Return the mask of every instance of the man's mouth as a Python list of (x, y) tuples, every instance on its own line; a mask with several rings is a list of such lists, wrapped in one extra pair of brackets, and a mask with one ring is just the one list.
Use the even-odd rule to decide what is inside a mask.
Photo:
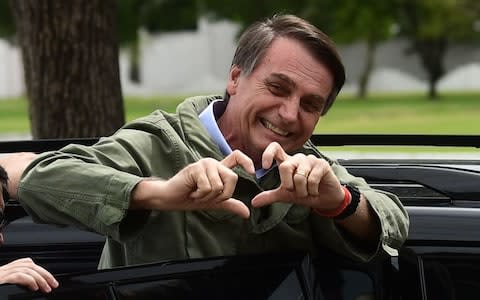
[(261, 122), (264, 126), (265, 127), (275, 133), (282, 136), (286, 136), (290, 133), (286, 131), (273, 125), (273, 124), (264, 119), (261, 119)]

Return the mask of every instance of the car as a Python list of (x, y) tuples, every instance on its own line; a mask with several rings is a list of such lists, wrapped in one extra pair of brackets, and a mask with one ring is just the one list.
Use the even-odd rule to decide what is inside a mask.
[[(464, 159), (440, 158), (401, 158), (379, 157), (338, 159), (354, 175), (363, 177), (373, 187), (395, 193), (406, 207), (410, 217), (409, 237), (396, 257), (360, 264), (338, 256), (325, 249), (316, 260), (303, 253), (292, 253), (249, 256), (218, 257), (177, 261), (163, 261), (153, 264), (97, 271), (97, 264), (105, 240), (101, 235), (68, 227), (34, 224), (19, 204), (9, 203), (5, 211), (11, 222), (5, 229), (6, 243), (0, 250), (0, 264), (21, 257), (29, 256), (55, 274), (61, 284), (59, 288), (46, 295), (9, 284), (0, 286), (1, 299), (124, 299), (383, 299), (474, 299), (480, 287), (480, 173), (480, 155)], [(314, 135), (311, 139), (318, 147), (357, 145), (399, 145), (472, 147), (475, 155), (480, 145), (480, 136), (440, 135)], [(1, 152), (36, 151), (53, 150), (70, 143), (92, 144), (96, 139), (54, 140), (0, 142)]]

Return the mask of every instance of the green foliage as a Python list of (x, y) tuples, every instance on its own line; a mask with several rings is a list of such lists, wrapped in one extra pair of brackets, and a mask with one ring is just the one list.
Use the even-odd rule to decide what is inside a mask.
[(140, 60), (141, 47), (139, 39), (139, 30), (142, 29), (152, 32), (171, 31), (178, 30), (195, 29), (197, 25), (198, 9), (196, 1), (186, 0), (122, 0), (117, 2), (118, 20), (118, 24), (120, 40), (120, 44), (128, 49), (130, 62), (129, 71), (129, 76), (132, 81), (138, 83), (141, 81)]
[(122, 0), (117, 2), (118, 10), (118, 22), (121, 44), (128, 44), (136, 42), (138, 38), (138, 32), (140, 28), (145, 29), (150, 32), (171, 31), (176, 30), (195, 29), (197, 24), (197, 6), (195, 1), (187, 0)]
[(228, 19), (238, 23), (243, 27), (245, 27), (256, 21), (278, 14), (301, 14), (303, 9), (305, 8), (306, 0), (299, 0), (295, 1), (287, 0), (261, 0), (263, 1), (253, 0), (238, 1), (232, 0), (201, 0), (202, 14), (207, 15), (214, 19)]
[(475, 24), (480, 18), (480, 6), (477, 0), (396, 0), (398, 5), (398, 20), (402, 34), (412, 39), (422, 40), (443, 38), (450, 41), (467, 40), (473, 40), (480, 37), (479, 32), (474, 30)]
[(150, 32), (185, 30), (193, 30), (197, 28), (198, 7), (197, 6), (196, 1), (188, 0), (165, 0), (161, 1), (146, 1), (148, 5), (144, 8), (145, 16), (145, 28)]
[[(394, 11), (393, 2), (388, 0), (376, 1), (378, 0), (366, 0), (361, 2), (346, 0), (310, 0), (309, 4), (311, 8), (307, 9), (308, 13), (307, 18), (315, 24), (327, 29), (329, 34), (333, 36), (336, 41), (342, 43), (348, 43), (360, 41), (364, 41), (377, 42), (385, 40), (392, 35), (392, 27), (394, 23)], [(329, 21), (327, 25), (325, 21)]]
[(15, 32), (15, 28), (13, 19), (11, 13), (9, 2), (5, 0), (1, 1), (0, 2), (0, 38), (5, 38), (9, 40), (14, 36)]
[(410, 40), (411, 45), (410, 52), (419, 54), (422, 64), (428, 75), (429, 83), (429, 98), (433, 99), (437, 97), (436, 86), (438, 81), (444, 73), (444, 58), (450, 44), (455, 41), (477, 41), (480, 36), (479, 32), (474, 30), (475, 23), (480, 19), (479, 11), (475, 9), (478, 5), (476, 0), (396, 0), (398, 13), (397, 20), (400, 26), (400, 31), (403, 36)]

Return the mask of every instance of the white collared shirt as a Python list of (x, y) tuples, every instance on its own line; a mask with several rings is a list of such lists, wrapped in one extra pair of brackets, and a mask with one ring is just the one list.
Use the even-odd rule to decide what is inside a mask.
[[(229, 144), (228, 144), (218, 126), (217, 122), (218, 118), (222, 115), (225, 109), (225, 105), (223, 102), (224, 100), (219, 99), (212, 102), (199, 114), (199, 118), (202, 123), (214, 141), (219, 147), (222, 154), (227, 155), (231, 154), (232, 150)], [(256, 171), (256, 177), (259, 178), (263, 176), (268, 170), (262, 168), (257, 170)]]

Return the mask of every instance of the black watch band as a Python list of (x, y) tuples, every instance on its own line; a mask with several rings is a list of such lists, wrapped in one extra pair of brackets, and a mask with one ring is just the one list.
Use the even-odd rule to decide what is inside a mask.
[(341, 220), (346, 218), (354, 214), (359, 204), (360, 200), (361, 193), (360, 192), (356, 187), (348, 185), (345, 185), (345, 188), (350, 192), (351, 196), (351, 201), (349, 205), (338, 215), (333, 218), (336, 220)]

